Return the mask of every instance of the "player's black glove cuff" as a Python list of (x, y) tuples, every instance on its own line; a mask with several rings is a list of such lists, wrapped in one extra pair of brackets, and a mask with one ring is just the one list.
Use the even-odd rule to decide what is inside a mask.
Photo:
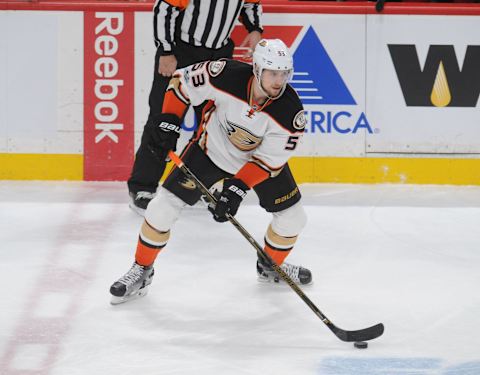
[(233, 216), (237, 213), (240, 204), (245, 197), (247, 192), (249, 188), (242, 180), (234, 178), (229, 179), (225, 179), (223, 185), (223, 189), (219, 196), (215, 207), (209, 206), (210, 213), (211, 211), (214, 219), (218, 222), (224, 222), (228, 220), (226, 216), (227, 213)]
[(165, 159), (170, 150), (176, 150), (176, 146), (180, 133), (181, 128), (180, 125), (180, 119), (175, 114), (161, 114), (150, 117), (144, 129), (144, 135), (150, 150), (161, 159)]

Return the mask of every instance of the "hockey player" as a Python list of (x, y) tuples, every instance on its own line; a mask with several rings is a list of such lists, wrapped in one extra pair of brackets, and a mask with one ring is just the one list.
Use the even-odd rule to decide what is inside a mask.
[[(303, 134), (306, 122), (302, 105), (295, 91), (288, 83), (293, 73), (293, 60), (285, 44), (279, 39), (263, 39), (258, 43), (253, 55), (253, 66), (233, 60), (222, 60), (199, 63), (176, 71), (169, 84), (163, 105), (162, 113), (147, 124), (145, 129), (153, 144), (162, 146), (153, 150), (159, 158), (166, 158), (169, 150), (175, 149), (180, 130), (180, 120), (189, 104), (196, 105), (208, 100), (196, 135), (183, 150), (181, 157), (184, 162), (208, 187), (220, 186), (217, 193), (218, 201), (215, 207), (208, 207), (217, 222), (227, 221), (226, 214), (235, 215), (242, 201), (250, 189), (254, 189), (259, 198), (260, 205), (268, 212), (272, 213), (272, 220), (265, 234), (265, 250), (271, 257), (296, 283), (309, 284), (312, 280), (311, 272), (305, 268), (284, 262), (306, 222), (306, 216), (300, 200), (302, 196), (286, 162), (292, 156)], [(201, 197), (201, 193), (196, 187), (178, 168), (173, 168), (158, 194), (148, 206), (140, 232), (133, 267), (111, 286), (112, 304), (117, 304), (146, 294), (154, 273), (153, 264), (159, 252), (166, 246), (173, 225), (186, 205), (194, 205)], [(279, 281), (275, 271), (259, 259), (256, 264), (259, 281)]]

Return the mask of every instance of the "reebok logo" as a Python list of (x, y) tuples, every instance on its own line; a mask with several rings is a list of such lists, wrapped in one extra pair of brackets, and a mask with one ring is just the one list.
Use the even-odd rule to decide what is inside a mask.
[(95, 129), (102, 131), (95, 138), (95, 142), (99, 143), (102, 139), (106, 137), (110, 138), (113, 142), (118, 143), (119, 139), (114, 131), (122, 131), (125, 125), (116, 121), (119, 115), (119, 109), (116, 101), (119, 91), (119, 87), (124, 85), (123, 79), (115, 79), (119, 70), (119, 66), (115, 54), (118, 52), (119, 44), (116, 36), (122, 33), (124, 26), (122, 13), (107, 13), (99, 12), (94, 15), (101, 21), (95, 29), (95, 51), (99, 57), (95, 62), (94, 70), (97, 78), (95, 82), (94, 92), (95, 96), (98, 100), (94, 109), (94, 113), (96, 121)]
[(130, 12), (104, 12), (84, 11), (84, 18), (84, 151), (84, 180), (124, 180), (130, 175), (134, 152), (134, 102), (131, 94), (134, 90), (134, 75), (133, 71), (134, 61), (134, 14)]

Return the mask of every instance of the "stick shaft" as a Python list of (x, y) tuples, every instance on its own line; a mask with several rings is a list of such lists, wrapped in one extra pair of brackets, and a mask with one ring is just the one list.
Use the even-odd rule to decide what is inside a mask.
[[(274, 261), (258, 242), (253, 237), (233, 216), (228, 213), (225, 215), (229, 221), (255, 249), (260, 257), (270, 266), (274, 269), (277, 273), (296, 293), (337, 337), (344, 341), (366, 341), (380, 336), (383, 332), (383, 326), (381, 324), (358, 331), (346, 331), (339, 328), (334, 325), (316, 306), (304, 293), (300, 288)], [(176, 166), (188, 177), (194, 181), (198, 188), (206, 197), (209, 202), (216, 204), (217, 200), (209, 190), (173, 151), (169, 151), (169, 156)]]
[[(252, 245), (256, 250), (259, 256), (270, 266), (276, 271), (279, 275), (309, 306), (322, 321), (329, 321), (327, 318), (313, 303), (303, 292), (298, 286), (273, 260), (264, 250), (262, 247), (238, 221), (231, 215), (228, 212), (226, 215), (228, 219), (235, 227)], [(192, 179), (203, 194), (207, 197), (208, 201), (214, 204), (216, 203), (216, 199), (210, 191), (184, 163), (172, 150), (169, 154), (170, 159), (174, 162), (177, 167), (190, 178)]]

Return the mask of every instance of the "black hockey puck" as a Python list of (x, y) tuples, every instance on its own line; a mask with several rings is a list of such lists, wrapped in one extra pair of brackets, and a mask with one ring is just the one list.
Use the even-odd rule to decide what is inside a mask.
[(355, 342), (354, 345), (355, 348), (364, 349), (368, 348), (368, 343), (366, 342)]

